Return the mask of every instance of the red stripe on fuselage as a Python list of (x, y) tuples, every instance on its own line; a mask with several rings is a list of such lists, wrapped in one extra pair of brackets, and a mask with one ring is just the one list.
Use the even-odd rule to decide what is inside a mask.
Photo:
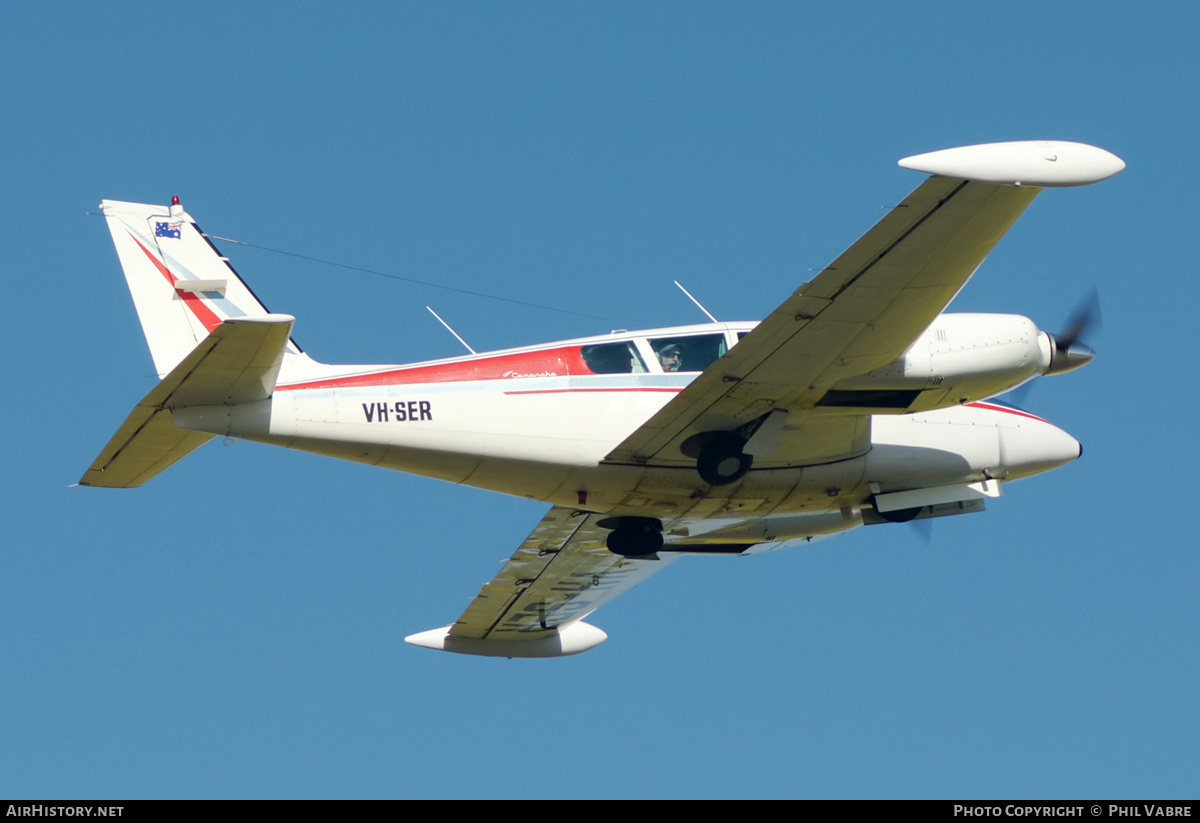
[(373, 373), (324, 379), (276, 387), (280, 391), (293, 390), (376, 387), (393, 385), (563, 377), (595, 374), (587, 366), (581, 355), (579, 346), (568, 346), (535, 351), (493, 356), (457, 362), (396, 368)]
[[(208, 307), (200, 296), (190, 292), (186, 292), (176, 289), (176, 294), (182, 298), (185, 304), (210, 333), (222, 322)], [(137, 245), (166, 279), (173, 288), (179, 279), (166, 267), (165, 263), (144, 246), (130, 231), (129, 234)]]

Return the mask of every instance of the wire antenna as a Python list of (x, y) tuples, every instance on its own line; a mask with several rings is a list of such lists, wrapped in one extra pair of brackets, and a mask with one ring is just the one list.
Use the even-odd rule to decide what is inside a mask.
[(277, 254), (344, 269), (428, 287), (549, 311), (610, 322), (616, 322), (609, 318), (577, 311), (461, 288), (391, 273), (370, 269), (256, 244), (231, 238), (205, 233), (205, 237)]
[(430, 307), (427, 305), (426, 307), (429, 312), (472, 354), (478, 354), (475, 350), (467, 344), (465, 340), (453, 330), (453, 328)]
[(674, 282), (676, 286), (680, 288), (683, 292), (711, 321), (715, 323), (719, 322), (685, 287), (676, 280)]

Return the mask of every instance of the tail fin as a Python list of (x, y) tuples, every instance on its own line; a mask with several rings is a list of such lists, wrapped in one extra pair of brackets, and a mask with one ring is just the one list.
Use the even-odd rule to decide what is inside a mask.
[[(101, 204), (159, 376), (163, 379), (223, 321), (241, 318), (261, 318), (270, 314), (181, 206), (175, 197), (170, 207), (105, 200)], [(298, 355), (301, 351), (289, 340), (287, 351)]]

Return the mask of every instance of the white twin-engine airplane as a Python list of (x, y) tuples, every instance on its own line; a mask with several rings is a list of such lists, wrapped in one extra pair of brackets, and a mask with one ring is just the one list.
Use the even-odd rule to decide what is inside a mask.
[(170, 207), (103, 201), (103, 209), (161, 381), (135, 408), (80, 481), (84, 486), (131, 487), (142, 484), (216, 435), (242, 438), (414, 473), (549, 502), (551, 510), (453, 624), (407, 637), (410, 644), (468, 654), (514, 657), (556, 657), (591, 649), (607, 636), (582, 618), (684, 554), (750, 554), (796, 545), (852, 527), (981, 511), (1003, 484), (1066, 464), (1081, 455), (1077, 440), (1030, 413), (985, 401), (1040, 375), (1066, 372), (1094, 357), (1075, 332), (1052, 336), (1019, 315), (941, 313), (1041, 188), (1090, 184), (1118, 173), (1125, 163), (1106, 151), (1078, 143), (1033, 141), (956, 148), (907, 158), (899, 165), (933, 175), (850, 248), (759, 323), (719, 323), (613, 334), (410, 365), (332, 366), (313, 361), (290, 338), (294, 317), (267, 312), (174, 197)]

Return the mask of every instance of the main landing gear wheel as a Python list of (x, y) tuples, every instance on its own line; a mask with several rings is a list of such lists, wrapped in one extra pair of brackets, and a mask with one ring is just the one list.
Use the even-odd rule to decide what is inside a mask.
[(610, 552), (627, 557), (639, 557), (652, 555), (661, 550), (664, 544), (661, 521), (655, 518), (635, 517), (619, 517), (601, 521), (596, 525), (612, 529), (606, 540), (606, 545)]
[(905, 523), (914, 520), (922, 511), (924, 507), (919, 506), (910, 508), (892, 510), (887, 512), (881, 511), (876, 506), (876, 512), (885, 520), (894, 523)]
[(713, 486), (728, 485), (742, 478), (751, 467), (754, 457), (743, 452), (745, 441), (732, 433), (723, 432), (718, 434), (702, 448), (697, 460), (697, 469), (703, 481)]

